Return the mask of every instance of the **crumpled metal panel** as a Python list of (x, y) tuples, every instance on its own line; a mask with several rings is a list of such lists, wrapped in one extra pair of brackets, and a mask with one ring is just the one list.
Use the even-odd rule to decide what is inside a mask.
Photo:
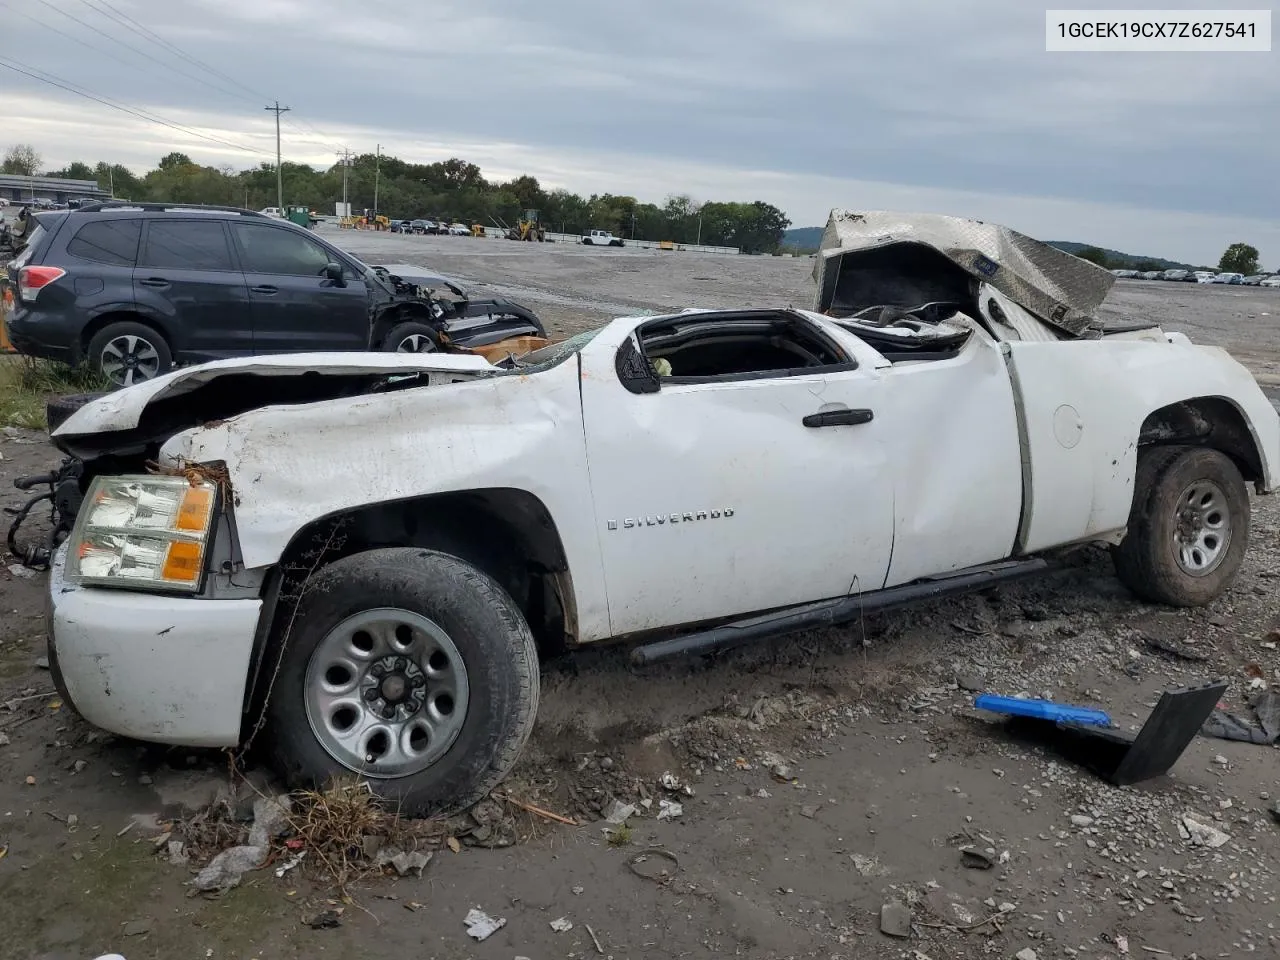
[(815, 310), (822, 312), (828, 309), (843, 259), (861, 252), (907, 241), (931, 246), (980, 282), (987, 283), (1046, 323), (1077, 337), (1094, 324), (1094, 315), (1116, 279), (1109, 271), (1003, 226), (977, 220), (934, 214), (832, 209), (813, 271), (817, 287)]

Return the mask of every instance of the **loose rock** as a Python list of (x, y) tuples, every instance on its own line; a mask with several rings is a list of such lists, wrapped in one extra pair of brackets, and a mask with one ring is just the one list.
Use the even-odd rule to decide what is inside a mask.
[(891, 937), (905, 938), (911, 936), (911, 928), (912, 914), (909, 908), (899, 901), (890, 901), (882, 906), (880, 921), (880, 928), (883, 933)]

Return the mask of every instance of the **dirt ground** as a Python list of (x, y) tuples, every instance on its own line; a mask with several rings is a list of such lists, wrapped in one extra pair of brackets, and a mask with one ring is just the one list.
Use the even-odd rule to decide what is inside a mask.
[[(135, 815), (173, 816), (204, 806), (228, 779), (220, 753), (161, 749), (102, 735), (59, 703), (43, 667), (42, 576), (0, 571), (0, 959), (85, 960), (116, 950), (130, 960), (185, 958), (592, 958), (756, 957), (871, 958), (1057, 958), (1277, 956), (1280, 769), (1275, 748), (1199, 738), (1166, 777), (1118, 789), (1049, 751), (1020, 744), (971, 709), (974, 692), (1020, 693), (1103, 707), (1124, 727), (1136, 730), (1163, 690), (1225, 677), (1228, 702), (1241, 714), (1250, 680), (1280, 686), (1275, 593), (1280, 575), (1280, 502), (1255, 497), (1254, 535), (1246, 565), (1232, 592), (1207, 610), (1173, 611), (1138, 604), (1115, 582), (1106, 554), (1088, 549), (1045, 578), (829, 630), (806, 633), (703, 661), (635, 671), (619, 650), (589, 651), (544, 664), (542, 704), (533, 740), (504, 793), (581, 823), (565, 827), (506, 807), (492, 835), (517, 841), (495, 849), (465, 844), (437, 851), (423, 876), (355, 883), (350, 903), (329, 904), (333, 888), (302, 868), (277, 879), (274, 862), (219, 898), (196, 895), (188, 884), (199, 864), (173, 866), (154, 851), (162, 828)], [(419, 262), (527, 301), (564, 334), (611, 313), (682, 306), (808, 302), (808, 261), (590, 250), (454, 238), (342, 235), (341, 240), (370, 262)], [(1280, 291), (1121, 282), (1112, 297), (1120, 314), (1159, 318), (1196, 339), (1228, 346), (1260, 376), (1276, 373)], [(0, 432), (0, 506), (21, 502), (11, 478), (46, 469), (57, 455), (38, 433)], [(616, 799), (637, 805), (628, 845), (609, 845), (600, 819)], [(462, 918), (474, 907), (508, 922), (483, 943), (469, 939)], [(909, 939), (881, 933), (881, 908), (895, 900), (911, 914)], [(1187, 814), (1227, 835), (1216, 847), (1183, 838)], [(991, 870), (963, 866), (964, 844), (990, 853)], [(340, 906), (339, 926), (313, 930), (305, 921)], [(658, 821), (662, 801), (682, 803), (681, 817)], [(664, 773), (693, 791), (663, 789)]]

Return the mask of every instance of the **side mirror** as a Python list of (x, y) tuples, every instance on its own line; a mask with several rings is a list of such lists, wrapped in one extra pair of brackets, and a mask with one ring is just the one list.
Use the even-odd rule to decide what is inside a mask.
[(335, 282), (339, 286), (345, 285), (343, 277), (343, 270), (341, 264), (334, 262), (328, 262), (324, 269), (324, 277)]

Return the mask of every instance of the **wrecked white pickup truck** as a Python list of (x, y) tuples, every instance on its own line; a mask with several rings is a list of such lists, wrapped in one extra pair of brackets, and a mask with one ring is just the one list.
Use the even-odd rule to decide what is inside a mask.
[(1114, 278), (1105, 271), (1003, 228), (945, 217), (834, 213), (816, 267), (817, 309), (716, 310), (624, 319), (494, 366), (479, 356), (344, 353), (232, 359), (185, 369), (86, 403), (52, 434), (68, 461), (49, 478), (66, 542), (51, 544), (49, 659), (66, 699), (90, 722), (136, 739), (231, 747), (253, 739), (292, 783), (313, 783), (350, 770), (415, 814), (457, 808), (482, 797), (512, 766), (533, 724), (539, 693), (538, 652), (627, 637), (638, 663), (857, 617), (860, 612), (982, 587), (1043, 569), (1061, 547), (1111, 543), (1119, 576), (1140, 597), (1159, 604), (1204, 605), (1231, 586), (1249, 541), (1249, 482), (1261, 494), (1276, 487), (1280, 420), (1248, 372), (1224, 352), (1152, 326), (1104, 331), (1092, 317)]

